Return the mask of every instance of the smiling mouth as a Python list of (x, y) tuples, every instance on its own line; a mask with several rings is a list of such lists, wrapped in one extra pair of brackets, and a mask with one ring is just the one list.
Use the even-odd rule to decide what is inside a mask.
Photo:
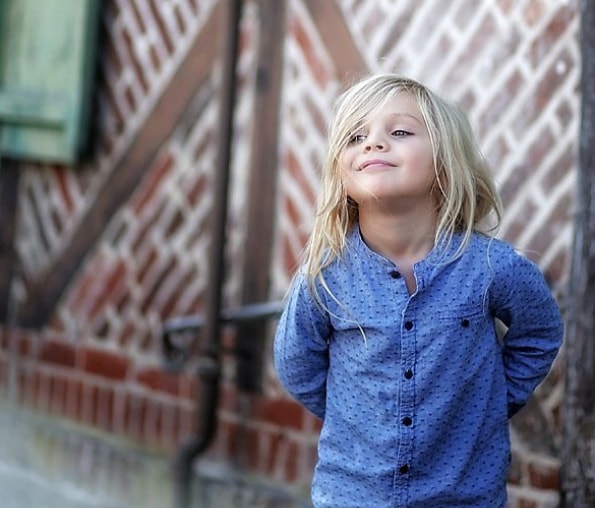
[(394, 164), (388, 162), (383, 160), (375, 159), (373, 160), (366, 161), (359, 166), (358, 171), (362, 171), (368, 168), (373, 167), (394, 167)]

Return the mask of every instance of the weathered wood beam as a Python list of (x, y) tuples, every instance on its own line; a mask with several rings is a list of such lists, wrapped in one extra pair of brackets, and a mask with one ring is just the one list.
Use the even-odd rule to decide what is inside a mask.
[(579, 160), (575, 233), (569, 292), (565, 348), (566, 360), (566, 389), (563, 412), (562, 506), (569, 508), (587, 508), (595, 506), (595, 395), (595, 3), (591, 0), (579, 0), (580, 34), (582, 74), (580, 85), (580, 95), (582, 100), (579, 142)]
[(16, 160), (0, 157), (0, 283), (0, 322), (9, 324), (17, 316), (11, 315), (11, 285), (16, 267), (15, 237), (17, 214), (17, 202), (20, 171)]
[(332, 0), (305, 0), (304, 2), (317, 28), (318, 32), (336, 67), (337, 73), (340, 81), (347, 84), (370, 70), (362, 54), (357, 46), (340, 9), (336, 2)]
[[(250, 304), (266, 301), (269, 295), (275, 216), (274, 211), (276, 207), (278, 170), (279, 123), (283, 68), (283, 52), (286, 23), (286, 0), (257, 0), (260, 28), (256, 75), (256, 84), (254, 109), (255, 115), (253, 120), (257, 128), (253, 129), (249, 170), (250, 178), (247, 217), (247, 226), (244, 254), (242, 304)], [(266, 323), (262, 321), (241, 324), (238, 328), (237, 345), (240, 352), (237, 376), (240, 387), (247, 391), (258, 391), (261, 383), (264, 342), (266, 335)]]

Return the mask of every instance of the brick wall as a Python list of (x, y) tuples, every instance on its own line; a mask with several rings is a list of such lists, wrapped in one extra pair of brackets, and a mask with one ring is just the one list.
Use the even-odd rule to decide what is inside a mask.
[[(68, 418), (171, 454), (195, 429), (197, 389), (192, 371), (176, 374), (163, 370), (160, 340), (161, 323), (168, 318), (202, 311), (209, 267), (206, 262), (210, 236), (207, 228), (217, 139), (217, 91), (220, 84), (220, 54), (202, 65), (211, 66), (172, 128), (145, 161), (137, 184), (108, 217), (99, 213), (101, 200), (110, 195), (110, 177), (133, 166), (139, 133), (159, 122), (160, 101), (182, 70), (196, 40), (216, 21), (222, 2), (214, 0), (105, 0), (94, 157), (74, 169), (21, 162), (16, 247), (19, 267), (12, 281), (11, 301), (15, 311), (1, 331), (0, 372), (6, 397), (39, 411)], [(501, 235), (539, 262), (563, 308), (568, 274), (579, 111), (577, 89), (579, 70), (577, 7), (570, 1), (538, 0), (471, 2), (353, 0), (323, 1), (289, 0), (287, 6), (279, 151), (280, 159), (271, 299), (282, 298), (311, 224), (329, 107), (344, 82), (363, 70), (400, 71), (427, 83), (439, 92), (461, 102), (470, 113), (507, 207)], [(276, 382), (268, 350), (263, 394), (241, 394), (234, 385), (235, 356), (224, 353), (224, 376), (217, 438), (207, 456), (306, 491), (314, 462), (318, 422), (287, 398)], [(557, 503), (562, 360), (527, 410), (514, 419), (514, 461), (510, 479), (511, 506), (545, 508)], [(252, 134), (258, 131), (258, 113), (253, 110), (257, 81), (260, 2), (246, 1), (242, 29), (229, 226), (227, 273), (223, 306), (238, 305), (241, 291), (247, 181)], [(88, 240), (83, 262), (68, 274), (68, 283), (47, 324), (37, 330), (19, 326), (19, 310), (60, 259), (68, 258), (73, 243), (93, 220), (101, 221), (100, 236)], [(349, 45), (334, 45), (323, 29), (330, 24), (349, 36)], [(225, 343), (234, 346), (234, 330), (225, 331)]]

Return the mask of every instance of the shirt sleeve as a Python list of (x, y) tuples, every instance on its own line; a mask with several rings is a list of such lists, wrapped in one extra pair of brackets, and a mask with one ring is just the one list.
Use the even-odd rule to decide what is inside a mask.
[(289, 394), (319, 418), (324, 419), (326, 403), (326, 381), (329, 364), (328, 349), (328, 339), (331, 332), (331, 326), (327, 315), (314, 300), (302, 274), (298, 273), (276, 330), (274, 341), (274, 361), (279, 380)]
[(536, 387), (547, 375), (562, 343), (564, 328), (560, 311), (542, 274), (537, 266), (527, 258), (514, 253), (510, 263), (502, 273), (496, 274), (492, 286), (492, 295), (495, 296), (493, 309), (495, 317), (501, 320), (508, 329), (503, 338), (502, 354), (507, 384), (508, 412), (510, 418), (523, 407)]

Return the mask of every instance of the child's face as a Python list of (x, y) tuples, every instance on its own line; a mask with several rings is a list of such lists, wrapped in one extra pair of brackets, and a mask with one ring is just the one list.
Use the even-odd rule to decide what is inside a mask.
[(362, 128), (353, 135), (340, 158), (342, 176), (348, 196), (358, 203), (360, 211), (368, 205), (376, 205), (381, 202), (384, 208), (389, 208), (417, 205), (423, 200), (432, 205), (432, 187), (435, 180), (434, 162), (431, 143), (423, 118), (415, 100), (412, 96), (403, 93), (398, 95), (373, 114), (367, 118)]

